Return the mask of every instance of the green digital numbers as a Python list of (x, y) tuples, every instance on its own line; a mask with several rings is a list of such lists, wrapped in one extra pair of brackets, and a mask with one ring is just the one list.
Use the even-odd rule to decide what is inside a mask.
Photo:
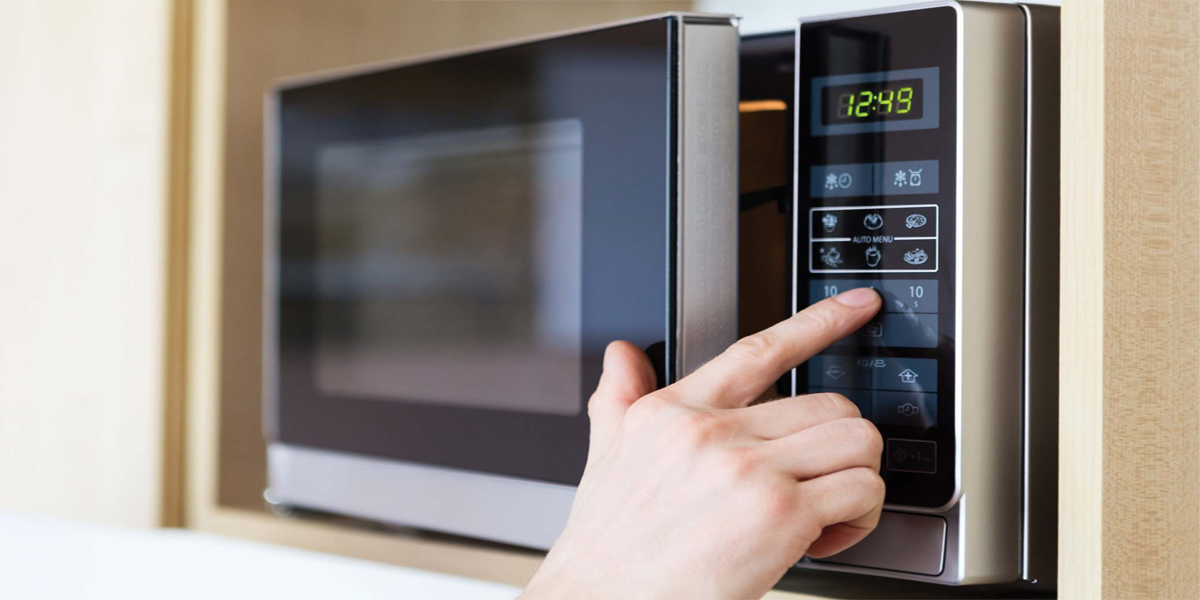
[(911, 87), (901, 87), (896, 96), (898, 106), (896, 110), (897, 114), (905, 114), (910, 112), (912, 104), (913, 88)]
[(871, 107), (874, 95), (870, 90), (863, 90), (858, 93), (858, 101), (853, 114), (857, 117), (867, 117), (871, 115)]
[(895, 95), (895, 91), (886, 89), (878, 93), (878, 100), (880, 107), (879, 113), (884, 114), (890, 114), (893, 109), (893, 99)]
[[(912, 86), (890, 87), (884, 86), (880, 89), (873, 86), (862, 89), (867, 86), (845, 86), (837, 91), (837, 112), (826, 112), (836, 119), (861, 119), (910, 114), (919, 100), (916, 96), (916, 88)], [(832, 103), (832, 96), (827, 96), (828, 102)]]

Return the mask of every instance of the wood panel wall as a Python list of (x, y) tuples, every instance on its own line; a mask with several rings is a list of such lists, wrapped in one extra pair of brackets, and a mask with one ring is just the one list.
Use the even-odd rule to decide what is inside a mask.
[(1200, 598), (1200, 118), (1200, 1), (1070, 0), (1064, 2), (1063, 155), (1062, 459), (1060, 509), (1060, 595), (1065, 598)]

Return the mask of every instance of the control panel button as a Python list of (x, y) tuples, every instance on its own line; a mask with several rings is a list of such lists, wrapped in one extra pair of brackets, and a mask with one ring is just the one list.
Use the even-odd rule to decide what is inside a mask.
[(855, 357), (828, 355), (820, 355), (810, 359), (807, 363), (808, 379), (810, 387), (829, 388), (870, 388), (870, 375), (869, 371), (860, 367)]
[(895, 205), (889, 206), (822, 207), (810, 209), (810, 273), (933, 272), (938, 271), (938, 210), (936, 205)]
[(937, 392), (937, 359), (883, 357), (865, 360), (876, 366), (871, 370), (870, 383), (872, 389), (917, 392)]
[(861, 163), (812, 166), (810, 170), (810, 198), (863, 196), (890, 196), (928, 194), (937, 194), (939, 190), (939, 160), (918, 160), (875, 163)]
[(817, 272), (841, 270), (855, 270), (862, 269), (860, 256), (854, 252), (848, 243), (834, 241), (822, 241), (813, 245), (811, 256), (812, 262), (810, 270)]
[(879, 163), (875, 165), (875, 175), (879, 194), (887, 196), (923, 194), (936, 194), (939, 190), (939, 162), (935, 160), (921, 160), (917, 161), (907, 161)]
[(903, 240), (889, 236), (854, 236), (847, 240), (843, 238), (836, 240), (815, 240), (812, 246), (810, 271), (817, 273), (844, 272), (936, 272), (938, 268), (937, 258), (938, 240)]
[(889, 438), (886, 445), (886, 468), (890, 471), (909, 472), (933, 474), (937, 471), (936, 449), (937, 445), (935, 441), (900, 439)]
[[(815, 240), (865, 236), (888, 236), (901, 239), (916, 237), (937, 237), (938, 209), (935, 205), (882, 205), (880, 206), (815, 207), (810, 210), (810, 224), (811, 238)], [(872, 240), (886, 244), (886, 239)]]
[(906, 392), (931, 393), (937, 391), (937, 359), (905, 358), (882, 356), (859, 356), (819, 355), (807, 361), (808, 382), (814, 387), (849, 388)]
[(908, 271), (937, 272), (937, 239), (904, 240), (887, 236), (857, 236), (851, 238), (850, 250), (851, 258), (856, 258), (853, 253), (862, 252), (857, 266), (847, 267), (888, 272)]
[(873, 410), (871, 420), (877, 424), (907, 426), (929, 428), (936, 426), (937, 422), (937, 394), (929, 394), (883, 391), (876, 391), (873, 395)]
[(809, 299), (814, 303), (823, 299), (831, 297), (848, 290), (863, 287), (870, 287), (882, 295), (884, 312), (898, 312), (937, 313), (939, 309), (938, 302), (938, 281), (934, 279), (924, 280), (896, 279), (883, 280), (875, 279), (815, 279), (810, 281)]
[(893, 231), (897, 237), (937, 237), (937, 212), (934, 207), (917, 207), (898, 209), (895, 218), (896, 223)]
[(938, 315), (928, 314), (887, 313), (875, 318), (861, 329), (836, 344), (844, 346), (856, 345), (865, 346), (879, 346), (915, 348), (938, 348)]
[(870, 163), (854, 164), (815, 166), (810, 170), (810, 194), (811, 198), (869, 196), (873, 195), (875, 188), (873, 177), (875, 170), (874, 165)]

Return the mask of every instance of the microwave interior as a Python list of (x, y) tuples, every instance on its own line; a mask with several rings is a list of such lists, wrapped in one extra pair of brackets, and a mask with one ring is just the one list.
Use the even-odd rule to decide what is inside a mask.
[[(731, 17), (663, 15), (484, 49), (284, 81), (267, 96), (267, 273), (264, 393), (270, 503), (538, 549), (548, 549), (565, 522), (587, 451), (586, 399), (597, 384), (605, 343), (623, 338), (645, 349), (665, 386), (735, 341), (784, 319), (807, 304), (851, 287), (872, 286), (884, 296), (885, 308), (869, 326), (779, 381), (772, 396), (835, 390), (853, 400), (888, 439), (883, 463), (888, 492), (885, 520), (857, 552), (796, 565), (804, 577), (845, 581), (865, 575), (951, 585), (1022, 582), (1021, 592), (1053, 586), (1054, 539), (1038, 532), (1054, 517), (1054, 469), (1029, 458), (1054, 456), (1056, 374), (1042, 357), (1057, 353), (1049, 307), (1057, 307), (1057, 272), (1026, 257), (1057, 255), (1057, 172), (1057, 141), (1036, 132), (1057, 131), (1057, 8), (946, 2), (803, 22), (776, 33), (740, 36)], [(965, 317), (964, 296), (994, 310), (1010, 333), (998, 348), (984, 348), (979, 339), (1004, 333)], [(995, 466), (996, 477), (963, 471), (963, 466)], [(961, 175), (986, 172), (974, 187)], [(1000, 380), (1003, 393), (977, 389)]]

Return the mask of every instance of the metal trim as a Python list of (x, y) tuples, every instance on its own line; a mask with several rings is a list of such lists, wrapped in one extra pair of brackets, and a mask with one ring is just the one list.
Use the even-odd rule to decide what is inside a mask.
[[(269, 488), (265, 495), (284, 507), (294, 506), (356, 516), (403, 526), (432, 529), (543, 550), (548, 550), (566, 525), (576, 490), (573, 486), (480, 473), (321, 449), (272, 442), (268, 446)], [(435, 489), (443, 493), (430, 494)]]
[(262, 337), (261, 357), (262, 363), (260, 378), (262, 398), (262, 431), (265, 438), (270, 440), (278, 438), (278, 319), (277, 306), (279, 298), (278, 281), (279, 266), (275, 254), (279, 244), (279, 178), (281, 171), (281, 162), (279, 121), (279, 98), (277, 94), (267, 94), (264, 98), (264, 190), (263, 203), (264, 235), (262, 249), (263, 272)]
[[(1059, 219), (1059, 56), (1058, 49), (1060, 36), (1058, 7), (1019, 5), (1026, 19), (1026, 158), (1025, 321), (1024, 325), (1025, 347), (1022, 429), (1023, 433), (1021, 563), (1021, 578), (1039, 589), (1054, 587), (1057, 579), (1057, 536), (1054, 531), (1057, 515), (1057, 461), (1046, 461), (1047, 455), (1057, 455), (1058, 421), (1057, 417), (1058, 379), (1046, 372), (1049, 368), (1057, 375), (1059, 292), (1058, 241)], [(1034, 261), (1037, 253), (1048, 248), (1056, 259), (1048, 263)], [(1029, 460), (1036, 453), (1040, 461)]]
[(497, 42), (481, 44), (401, 58), (374, 61), (354, 66), (344, 67), (285, 77), (276, 80), (270, 85), (268, 93), (277, 93), (284, 90), (396, 68), (411, 66), (478, 53), (545, 41), (639, 23), (665, 19), (677, 19), (686, 24), (715, 24), (736, 26), (737, 16), (725, 14), (708, 14), (672, 11), (544, 33)]
[(676, 163), (679, 192), (677, 200), (676, 295), (676, 376), (682, 378), (719, 354), (737, 339), (737, 274), (738, 196), (737, 192), (738, 134), (738, 34), (735, 28), (685, 27), (680, 32), (679, 154)]
[(1020, 541), (1022, 578), (1028, 579), (1029, 564), (1028, 560), (1029, 550), (1028, 540), (1029, 524), (1028, 506), (1029, 502), (1029, 416), (1030, 382), (1028, 377), (1030, 356), (1030, 303), (1031, 183), (1030, 179), (1031, 169), (1030, 158), (1031, 154), (1032, 96), (1032, 18), (1028, 6), (1017, 4), (1025, 18), (1026, 43), (1025, 48), (1025, 191), (1024, 269), (1023, 320), (1022, 335), (1023, 339), (1021, 425), (1021, 445), (1022, 449), (1021, 472), (1022, 498), (1020, 513), (1021, 522)]

